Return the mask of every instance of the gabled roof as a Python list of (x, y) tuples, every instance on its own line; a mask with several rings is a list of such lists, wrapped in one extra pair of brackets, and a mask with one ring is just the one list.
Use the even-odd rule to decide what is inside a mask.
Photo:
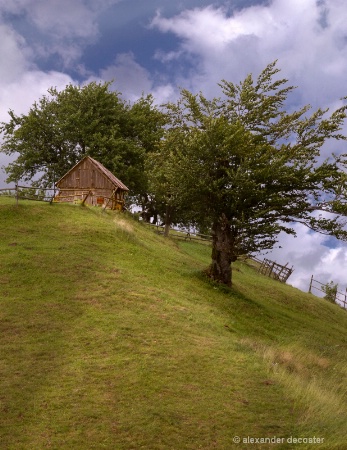
[(65, 178), (78, 166), (85, 160), (87, 159), (101, 172), (116, 186), (121, 189), (126, 191), (130, 191), (129, 190), (124, 184), (99, 162), (89, 156), (86, 156), (81, 160), (66, 173), (61, 179), (57, 181), (56, 185), (59, 187), (59, 183)]
[(114, 184), (121, 189), (128, 191), (130, 190), (116, 177), (106, 168), (99, 162), (96, 160), (88, 156), (85, 158), (88, 158), (98, 167), (100, 171), (102, 171), (107, 178)]

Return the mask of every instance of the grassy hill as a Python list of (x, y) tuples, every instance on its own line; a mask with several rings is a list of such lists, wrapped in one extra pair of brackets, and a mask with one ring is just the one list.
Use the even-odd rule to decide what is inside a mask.
[[(324, 440), (323, 445), (303, 443), (298, 448), (344, 449), (347, 441), (347, 333), (347, 313), (336, 305), (260, 275), (246, 263), (234, 264), (234, 288), (228, 289), (209, 282), (200, 274), (209, 262), (210, 249), (203, 244), (166, 240), (126, 215), (69, 205), (54, 205), (22, 201), (17, 208), (13, 199), (0, 198), (0, 449), (151, 449), (244, 449), (293, 448), (293, 438)], [(248, 438), (277, 438), (277, 444), (243, 441)]]

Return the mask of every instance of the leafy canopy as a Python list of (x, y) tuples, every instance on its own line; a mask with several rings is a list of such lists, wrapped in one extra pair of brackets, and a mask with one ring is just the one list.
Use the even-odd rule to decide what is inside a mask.
[[(184, 89), (178, 102), (166, 105), (170, 121), (161, 150), (157, 155), (157, 168), (164, 178), (172, 203), (179, 209), (189, 204), (189, 209), (185, 211), (185, 221), (195, 223), (197, 227), (216, 227), (222, 220), (229, 235), (228, 244), (229, 260), (233, 260), (241, 253), (256, 252), (273, 247), (281, 230), (295, 235), (294, 222), (301, 223), (318, 232), (346, 239), (345, 223), (346, 205), (346, 176), (343, 170), (345, 156), (332, 156), (323, 162), (320, 154), (322, 145), (329, 139), (346, 139), (341, 131), (346, 115), (346, 106), (340, 107), (327, 118), (327, 110), (319, 110), (309, 115), (309, 105), (290, 113), (285, 111), (286, 99), (295, 87), (287, 86), (287, 79), (275, 79), (279, 71), (275, 62), (266, 67), (256, 81), (250, 74), (240, 85), (225, 81), (220, 82), (222, 97), (209, 100), (202, 93), (195, 95)], [(160, 169), (165, 158), (165, 173)]]
[(75, 164), (86, 155), (96, 158), (119, 177), (131, 190), (132, 195), (138, 195), (147, 190), (147, 180), (144, 170), (144, 160), (146, 153), (151, 150), (162, 135), (162, 127), (165, 122), (164, 116), (153, 104), (153, 99), (151, 95), (141, 97), (138, 101), (131, 105), (121, 99), (120, 93), (109, 90), (110, 83), (93, 83), (82, 87), (69, 85), (62, 91), (52, 88), (48, 90), (48, 94), (33, 104), (28, 114), (17, 116), (13, 111), (9, 111), (10, 121), (2, 124), (3, 142), (1, 151), (9, 155), (16, 155), (16, 159), (6, 169), (9, 181), (25, 180), (30, 181), (35, 177), (39, 177), (35, 184), (41, 186), (50, 186), (62, 176)]

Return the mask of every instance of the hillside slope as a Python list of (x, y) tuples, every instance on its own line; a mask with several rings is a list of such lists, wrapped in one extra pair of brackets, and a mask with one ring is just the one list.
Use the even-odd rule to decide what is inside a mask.
[[(235, 264), (233, 289), (227, 289), (208, 282), (200, 273), (208, 265), (210, 249), (206, 245), (166, 240), (124, 214), (103, 213), (98, 209), (67, 205), (53, 205), (22, 201), (17, 208), (12, 199), (0, 198), (0, 442), (3, 449), (232, 449), (293, 448), (293, 438), (324, 440), (322, 445), (316, 443), (315, 448), (343, 449), (347, 440), (347, 408), (346, 395), (347, 361), (346, 342), (347, 314), (342, 309), (323, 300), (259, 275), (245, 263)], [(277, 439), (276, 443), (246, 442), (247, 438)], [(306, 440), (299, 448), (313, 448)]]

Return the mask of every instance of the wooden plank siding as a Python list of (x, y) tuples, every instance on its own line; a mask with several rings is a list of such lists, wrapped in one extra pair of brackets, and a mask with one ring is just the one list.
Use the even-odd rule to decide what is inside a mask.
[(125, 185), (100, 163), (92, 158), (87, 156), (78, 163), (57, 182), (56, 185), (59, 191), (54, 200), (56, 202), (83, 203), (92, 206), (102, 206), (111, 209), (123, 209), (124, 201), (124, 197), (128, 189)]

